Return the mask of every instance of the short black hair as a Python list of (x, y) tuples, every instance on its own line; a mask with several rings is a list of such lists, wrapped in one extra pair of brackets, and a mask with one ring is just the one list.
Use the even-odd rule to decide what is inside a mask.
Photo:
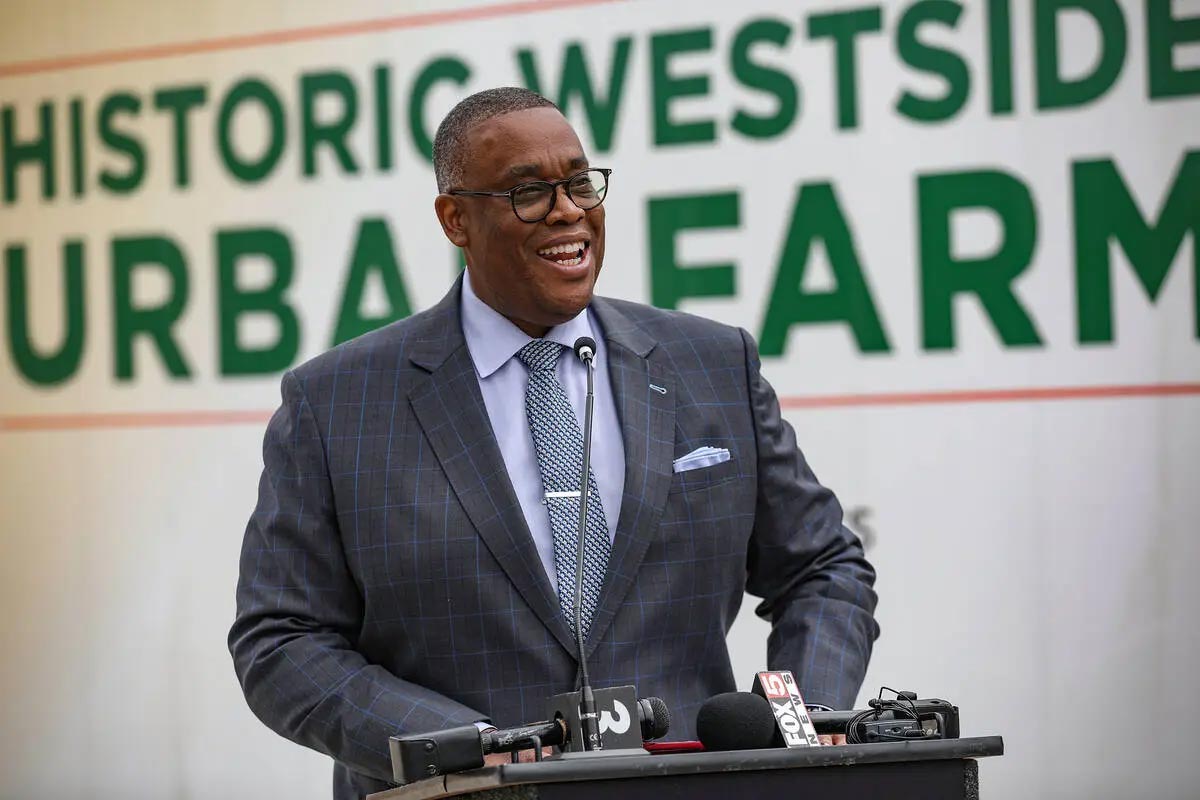
[(542, 107), (558, 108), (554, 103), (537, 93), (524, 88), (511, 86), (488, 89), (471, 95), (456, 104), (438, 126), (433, 146), (433, 162), (438, 191), (445, 192), (453, 188), (460, 188), (467, 136), (471, 128), (491, 118), (513, 112)]

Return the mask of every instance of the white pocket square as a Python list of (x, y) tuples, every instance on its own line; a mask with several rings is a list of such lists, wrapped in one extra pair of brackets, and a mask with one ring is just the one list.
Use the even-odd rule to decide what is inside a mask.
[(708, 446), (703, 446), (673, 461), (673, 472), (678, 473), (708, 467), (728, 461), (731, 457), (728, 449)]

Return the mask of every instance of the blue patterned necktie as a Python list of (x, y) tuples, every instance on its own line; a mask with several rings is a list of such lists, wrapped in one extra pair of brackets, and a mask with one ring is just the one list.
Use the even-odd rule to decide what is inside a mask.
[[(526, 413), (535, 446), (553, 536), (558, 599), (569, 626), (574, 632), (574, 598), (580, 482), (583, 452), (582, 434), (575, 413), (555, 373), (555, 367), (566, 346), (550, 340), (538, 339), (527, 343), (516, 355), (529, 370), (529, 380), (526, 394)], [(586, 636), (597, 605), (610, 551), (608, 527), (593, 470), (588, 471), (589, 500), (587, 512), (581, 608), (582, 632)]]

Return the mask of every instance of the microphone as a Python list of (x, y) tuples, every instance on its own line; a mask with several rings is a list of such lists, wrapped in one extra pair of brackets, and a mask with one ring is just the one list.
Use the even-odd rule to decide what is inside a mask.
[(756, 694), (745, 692), (729, 692), (714, 696), (704, 703), (697, 715), (696, 728), (698, 737), (706, 750), (722, 751), (771, 748), (774, 744), (776, 729), (775, 718), (769, 702)]
[(568, 736), (566, 725), (561, 719), (509, 729), (481, 733), (476, 725), (470, 725), (415, 735), (390, 737), (389, 746), (394, 782), (403, 785), (426, 778), (483, 767), (485, 755), (492, 753), (511, 752), (536, 746), (536, 756), (540, 761), (542, 745), (562, 744)]
[(664, 701), (658, 697), (650, 697), (638, 700), (638, 709), (642, 739), (646, 741), (660, 738), (666, 735), (669, 730), (671, 718), (668, 708)]
[(563, 745), (567, 740), (568, 734), (566, 723), (560, 719), (533, 724), (507, 729), (501, 729), (480, 733), (481, 750), (484, 756), (493, 753), (508, 753), (532, 747), (540, 751), (541, 746)]
[[(471, 725), (420, 734), (390, 737), (389, 742), (394, 782), (402, 785), (426, 778), (483, 767), (485, 756), (494, 753), (510, 753), (533, 748), (536, 760), (541, 760), (541, 747), (546, 746), (568, 746), (573, 744), (573, 731), (577, 731), (578, 721), (557, 717), (551, 720), (510, 728), (480, 732), (477, 726)], [(637, 700), (631, 704), (638, 714), (639, 727), (643, 740), (664, 737), (669, 730), (670, 716), (665, 703), (657, 696)]]
[(698, 734), (706, 749), (723, 750), (752, 749), (783, 746), (787, 748), (817, 746), (819, 741), (815, 728), (803, 701), (794, 677), (789, 670), (756, 672), (751, 693), (728, 693), (711, 698), (701, 709), (697, 719)]
[[(594, 696), (604, 750), (599, 753), (592, 751), (592, 755), (626, 754), (643, 751), (645, 741), (664, 737), (670, 728), (670, 715), (666, 705), (660, 698), (652, 697), (638, 700), (636, 688), (631, 685), (594, 689)], [(567, 743), (563, 746), (565, 756), (581, 756), (589, 754), (585, 747), (586, 739), (581, 718), (582, 692), (578, 690), (557, 695), (549, 699), (546, 709), (547, 719), (561, 719), (568, 727)]]
[(765, 671), (756, 673), (752, 689), (753, 693), (767, 700), (776, 722), (777, 734), (775, 743), (789, 748), (798, 747), (819, 746), (819, 739), (793, 675), (789, 670)]
[(573, 349), (578, 358), (586, 364), (590, 364), (594, 358), (596, 351), (596, 342), (590, 337), (580, 336), (574, 344)]
[(596, 351), (596, 342), (590, 337), (583, 336), (576, 339), (573, 350), (586, 367), (587, 381), (581, 474), (579, 523), (577, 530), (577, 543), (574, 606), (576, 641), (578, 650), (580, 677), (580, 699), (578, 710), (582, 732), (582, 744), (585, 752), (603, 749), (594, 695), (587, 669), (581, 612), (585, 534), (589, 496), (589, 477), (594, 397), (594, 358)]

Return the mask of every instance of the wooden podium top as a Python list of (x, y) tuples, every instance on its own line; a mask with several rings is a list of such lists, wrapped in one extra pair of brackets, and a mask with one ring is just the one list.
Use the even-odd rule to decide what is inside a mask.
[(1003, 740), (1000, 735), (921, 742), (901, 742), (786, 749), (776, 748), (756, 750), (655, 755), (646, 754), (616, 755), (587, 758), (551, 758), (539, 763), (507, 764), (432, 778), (368, 796), (368, 800), (427, 800), (524, 784), (540, 784), (771, 770), (971, 759), (1003, 754)]

